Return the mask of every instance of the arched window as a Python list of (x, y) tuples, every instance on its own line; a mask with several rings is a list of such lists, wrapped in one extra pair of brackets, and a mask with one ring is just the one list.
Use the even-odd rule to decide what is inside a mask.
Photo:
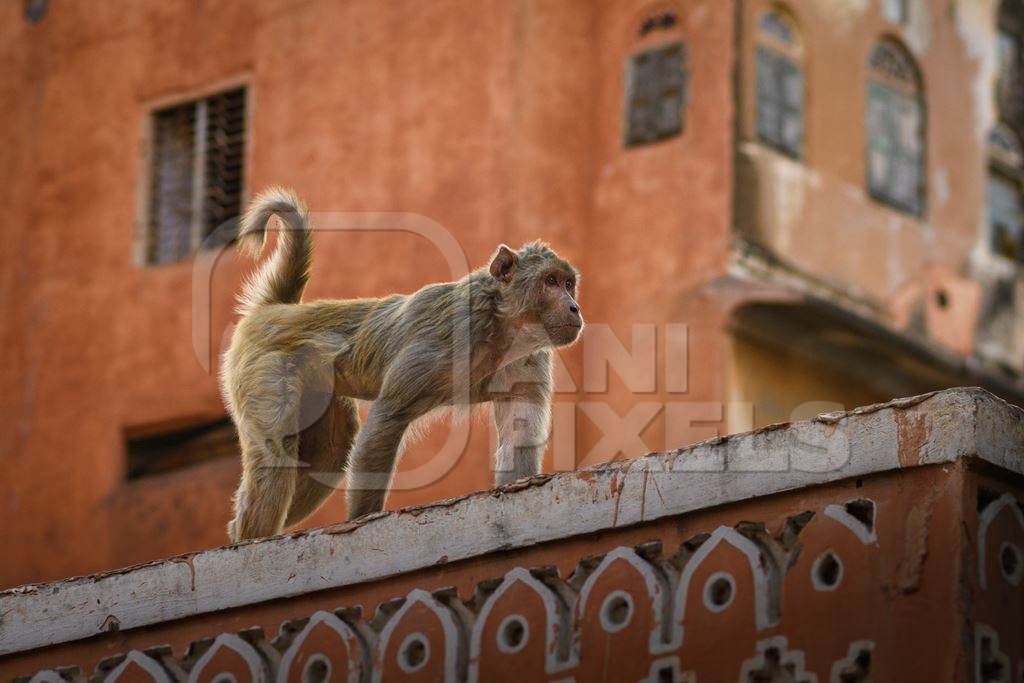
[(867, 87), (866, 127), (868, 136), (867, 153), (867, 182), (870, 195), (877, 200), (914, 215), (921, 215), (924, 209), (925, 189), (925, 114), (920, 74), (912, 58), (901, 45), (890, 39), (885, 39), (875, 46), (869, 57), (869, 75)]
[(763, 14), (759, 22), (757, 53), (757, 124), (758, 136), (761, 141), (794, 158), (801, 158), (803, 150), (803, 75), (801, 65), (801, 45), (796, 27), (789, 17), (778, 11), (773, 10)]
[(1008, 259), (1024, 261), (1024, 207), (1022, 203), (1022, 182), (1024, 178), (1024, 158), (1019, 138), (1007, 125), (1001, 124), (990, 133), (988, 149), (990, 166), (987, 188), (987, 207), (989, 231), (989, 243), (992, 251)]

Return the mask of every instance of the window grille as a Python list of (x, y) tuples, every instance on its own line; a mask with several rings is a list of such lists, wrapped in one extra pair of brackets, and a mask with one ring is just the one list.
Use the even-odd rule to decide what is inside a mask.
[(866, 126), (868, 138), (867, 159), (867, 181), (870, 195), (880, 201), (914, 215), (922, 215), (924, 207), (925, 183), (924, 111), (918, 71), (908, 54), (892, 41), (885, 41), (874, 48), (869, 61), (870, 73), (867, 89)]
[(246, 125), (246, 89), (238, 88), (208, 97), (159, 110), (152, 115), (152, 149), (145, 247), (145, 262), (156, 265), (182, 260), (190, 256), (216, 231), (220, 242), (230, 241), (230, 231), (217, 231), (218, 226), (238, 216), (242, 202)]
[(678, 135), (682, 132), (686, 94), (686, 79), (687, 59), (685, 46), (681, 43), (673, 43), (636, 53), (629, 58), (627, 69), (625, 143), (627, 147), (651, 143)]
[(790, 21), (778, 12), (772, 11), (763, 15), (759, 24), (760, 33), (756, 56), (757, 89), (757, 130), (759, 139), (766, 144), (794, 158), (801, 158), (803, 151), (803, 98), (804, 86), (800, 58), (800, 48), (795, 28)]

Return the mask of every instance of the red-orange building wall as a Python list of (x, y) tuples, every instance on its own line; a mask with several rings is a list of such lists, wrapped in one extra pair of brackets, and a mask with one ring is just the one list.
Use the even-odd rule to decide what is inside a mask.
[[(144, 123), (151, 104), (213, 89), (237, 78), (248, 84), (251, 100), (245, 186), (250, 193), (270, 184), (290, 184), (316, 212), (400, 211), (420, 214), (452, 232), (473, 266), (481, 265), (497, 245), (543, 238), (582, 268), (582, 307), (589, 322), (608, 325), (628, 348), (633, 323), (658, 324), (658, 378), (654, 391), (637, 397), (613, 371), (606, 391), (584, 391), (579, 346), (562, 354), (571, 378), (559, 400), (604, 402), (624, 416), (639, 402), (666, 401), (664, 323), (688, 323), (692, 363), (686, 400), (723, 401), (722, 314), (697, 288), (726, 268), (730, 241), (734, 100), (732, 82), (735, 11), (730, 1), (698, 0), (678, 4), (573, 0), (404, 3), (261, 0), (243, 3), (61, 0), (36, 25), (23, 20), (21, 2), (0, 6), (0, 186), (5, 187), (4, 247), (0, 252), (0, 309), (4, 319), (0, 443), (0, 587), (88, 572), (223, 543), (238, 463), (225, 459), (130, 483), (125, 480), (125, 433), (203, 421), (224, 414), (214, 377), (203, 369), (193, 348), (192, 262), (145, 268), (134, 261), (145, 145)], [(441, 255), (421, 238), (401, 233), (319, 234), (309, 297), (354, 297), (409, 290), (448, 276)], [(625, 150), (621, 141), (624, 60), (646, 43), (685, 38), (690, 59), (684, 134), (660, 144)], [(464, 456), (454, 470), (429, 487), (393, 493), (388, 507), (424, 502), (489, 486), (487, 422), (476, 421)], [(249, 265), (229, 254), (216, 271), (212, 295), (214, 348), (230, 320), (236, 282)], [(606, 459), (602, 428), (578, 406), (562, 414), (577, 425), (574, 462)], [(640, 39), (637, 29), (650, 12), (676, 10), (680, 22), (667, 36)], [(642, 439), (648, 449), (664, 448), (664, 412), (656, 406)], [(405, 458), (406, 469), (429, 457), (446, 433), (442, 424)], [(308, 526), (344, 519), (343, 495), (335, 495)], [(545, 469), (557, 466), (550, 450)]]

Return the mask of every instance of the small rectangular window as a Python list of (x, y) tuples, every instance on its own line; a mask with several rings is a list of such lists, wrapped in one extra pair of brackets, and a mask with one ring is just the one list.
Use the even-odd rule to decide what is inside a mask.
[(154, 265), (183, 260), (196, 251), (205, 240), (217, 231), (218, 243), (230, 241), (232, 233), (218, 230), (221, 225), (239, 214), (242, 199), (246, 128), (246, 88), (235, 89), (159, 110), (152, 114), (151, 164), (144, 250), (145, 263)]
[(800, 158), (802, 154), (803, 123), (802, 118), (803, 100), (803, 83), (801, 69), (789, 57), (760, 46), (757, 50), (757, 98), (758, 136), (765, 143), (795, 158)]
[(686, 53), (683, 43), (675, 43), (648, 50), (632, 55), (628, 63), (626, 81), (626, 104), (625, 143), (627, 147), (650, 143), (678, 135), (683, 130), (683, 119), (686, 100)]
[(129, 480), (173, 471), (220, 457), (237, 457), (240, 451), (234, 427), (228, 418), (218, 421), (134, 437), (129, 436), (126, 442), (127, 462), (126, 475)]

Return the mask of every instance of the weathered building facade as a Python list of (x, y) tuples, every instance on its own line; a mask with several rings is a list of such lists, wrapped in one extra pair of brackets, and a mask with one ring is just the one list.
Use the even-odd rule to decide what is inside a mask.
[(1024, 567), (1024, 520), (1020, 479), (1024, 472), (1024, 412), (978, 390), (951, 390), (702, 443), (690, 448), (519, 482), (504, 488), (313, 530), (192, 554), (116, 572), (0, 592), (0, 676), (33, 681), (346, 681), (602, 681), (699, 682), (1017, 681), (1024, 672), (1020, 633)]
[[(238, 469), (231, 447), (213, 374), (240, 277), (251, 265), (227, 250), (204, 280), (194, 258), (209, 233), (255, 190), (287, 183), (324, 215), (396, 212), (426, 220), (454, 238), (471, 266), (483, 264), (496, 245), (543, 237), (582, 269), (582, 309), (590, 324), (582, 344), (562, 354), (552, 440), (544, 471), (567, 470), (766, 424), (957, 384), (979, 384), (1017, 401), (1024, 347), (1018, 327), (1020, 160), (1020, 0), (699, 0), (684, 2), (467, 2), (397, 3), (260, 0), (244, 3), (34, 1), (0, 7), (0, 140), (0, 180), (7, 189), (7, 247), (0, 256), (4, 340), (2, 458), (1, 586), (95, 571), (221, 544)], [(437, 245), (399, 227), (396, 231), (320, 232), (309, 297), (350, 297), (409, 290), (452, 275)], [(434, 477), (395, 490), (390, 509), (488, 488), (490, 428), (476, 420), (457, 456)], [(450, 435), (443, 422), (403, 458), (404, 472), (429, 464)], [(345, 518), (339, 494), (307, 526)]]

